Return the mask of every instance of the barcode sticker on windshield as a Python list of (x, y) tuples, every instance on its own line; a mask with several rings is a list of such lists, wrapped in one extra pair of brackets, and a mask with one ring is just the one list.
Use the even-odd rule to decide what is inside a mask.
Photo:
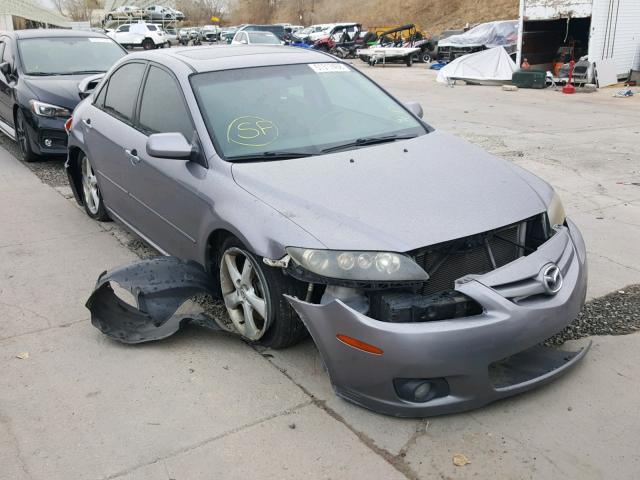
[(309, 64), (309, 67), (317, 73), (324, 73), (345, 72), (349, 72), (349, 68), (345, 65), (340, 63), (322, 63), (318, 64)]

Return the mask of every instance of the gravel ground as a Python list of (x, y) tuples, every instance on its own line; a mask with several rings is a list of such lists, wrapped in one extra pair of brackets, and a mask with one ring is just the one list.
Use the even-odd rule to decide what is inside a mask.
[(578, 318), (564, 330), (548, 340), (546, 344), (559, 345), (569, 340), (573, 340), (596, 335), (623, 335), (640, 331), (640, 284), (629, 286), (616, 292), (594, 299), (586, 303)]

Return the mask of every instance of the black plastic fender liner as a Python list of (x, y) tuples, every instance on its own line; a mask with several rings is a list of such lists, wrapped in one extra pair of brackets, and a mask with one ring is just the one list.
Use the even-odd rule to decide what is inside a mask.
[[(91, 311), (91, 323), (106, 335), (119, 341), (132, 344), (163, 339), (175, 333), (181, 325), (190, 321), (215, 330), (222, 330), (213, 320), (201, 313), (176, 313), (185, 302), (196, 295), (205, 294), (214, 294), (214, 284), (212, 278), (197, 262), (185, 261), (175, 257), (156, 257), (103, 272), (99, 277), (94, 290), (85, 305)], [(138, 308), (133, 307), (118, 297), (111, 286), (112, 281), (132, 294), (136, 301)]]

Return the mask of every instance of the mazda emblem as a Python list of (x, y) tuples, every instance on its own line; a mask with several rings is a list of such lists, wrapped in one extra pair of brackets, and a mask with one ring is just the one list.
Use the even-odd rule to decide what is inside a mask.
[(563, 283), (563, 279), (562, 274), (558, 266), (554, 264), (548, 264), (541, 270), (542, 276), (542, 284), (547, 295), (553, 295), (557, 294), (562, 287)]

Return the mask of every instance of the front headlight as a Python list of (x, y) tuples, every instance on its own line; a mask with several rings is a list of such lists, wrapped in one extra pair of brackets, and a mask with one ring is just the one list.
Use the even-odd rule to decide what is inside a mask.
[(428, 280), (429, 275), (407, 255), (389, 252), (351, 251), (318, 250), (293, 247), (287, 247), (286, 251), (294, 262), (311, 273), (324, 277), (353, 281), (380, 282), (413, 281), (418, 282)]
[(554, 194), (549, 205), (547, 209), (547, 215), (551, 226), (559, 225), (563, 225), (565, 221), (566, 215), (562, 203), (558, 194), (554, 192)]
[(38, 101), (39, 100), (30, 100), (29, 102), (32, 112), (39, 116), (50, 117), (62, 117), (66, 118), (71, 116), (71, 111), (66, 108)]

